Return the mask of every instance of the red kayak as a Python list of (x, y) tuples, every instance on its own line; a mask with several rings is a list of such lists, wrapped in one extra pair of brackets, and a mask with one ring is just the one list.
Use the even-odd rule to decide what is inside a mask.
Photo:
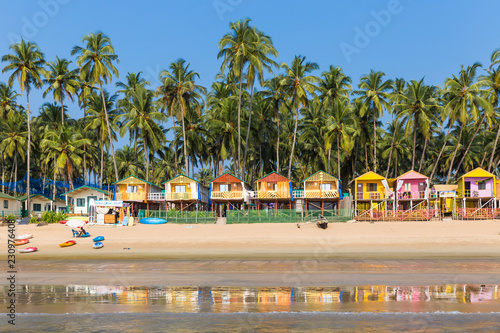
[(66, 224), (68, 220), (63, 220), (58, 222), (61, 224)]
[(29, 240), (27, 239), (21, 239), (23, 240), (19, 240), (15, 242), (14, 243), (15, 246), (25, 245), (25, 244), (29, 243)]
[(71, 246), (77, 243), (75, 242), (77, 241), (71, 240), (68, 241), (60, 244), (59, 243), (60, 247), (66, 247)]
[(18, 250), (18, 252), (23, 253), (28, 253), (35, 252), (37, 251), (37, 247), (29, 247), (27, 248)]

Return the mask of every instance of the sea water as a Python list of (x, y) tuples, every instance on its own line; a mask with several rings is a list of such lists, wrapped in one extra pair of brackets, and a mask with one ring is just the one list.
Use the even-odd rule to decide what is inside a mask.
[[(500, 291), (498, 284), (447, 284), (443, 285), (406, 286), (371, 285), (345, 286), (278, 287), (172, 286), (68, 285), (28, 285), (18, 286), (16, 327), (8, 326), (6, 318), (0, 322), (0, 331), (49, 332), (144, 332), (301, 332), (305, 331), (324, 332), (471, 332), (500, 332)], [(9, 301), (6, 287), (0, 287), (0, 305), (4, 310)]]

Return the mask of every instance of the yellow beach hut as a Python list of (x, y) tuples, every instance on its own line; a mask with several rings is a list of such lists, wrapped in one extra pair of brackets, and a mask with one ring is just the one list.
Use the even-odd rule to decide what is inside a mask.
[(165, 201), (172, 206), (181, 211), (188, 210), (201, 210), (207, 207), (208, 202), (209, 188), (199, 183), (198, 181), (183, 174), (180, 174), (164, 182), (165, 188)]
[(377, 220), (381, 218), (387, 208), (387, 200), (392, 196), (393, 192), (390, 190), (388, 182), (386, 178), (374, 172), (370, 171), (358, 177), (354, 181), (354, 197), (355, 219), (360, 220)]

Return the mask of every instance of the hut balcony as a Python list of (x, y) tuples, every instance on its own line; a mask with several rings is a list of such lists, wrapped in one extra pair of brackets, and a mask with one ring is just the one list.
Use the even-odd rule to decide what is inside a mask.
[(237, 199), (242, 200), (243, 198), (243, 191), (212, 191), (211, 194), (211, 199)]

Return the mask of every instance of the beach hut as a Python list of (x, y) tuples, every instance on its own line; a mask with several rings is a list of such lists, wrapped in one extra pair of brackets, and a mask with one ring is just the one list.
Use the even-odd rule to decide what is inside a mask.
[(414, 208), (414, 205), (422, 205), (426, 202), (428, 206), (429, 194), (429, 178), (415, 171), (411, 170), (403, 174), (396, 178), (395, 186), (394, 190), (397, 210), (398, 209), (408, 210)]
[(256, 196), (257, 208), (260, 209), (264, 206), (268, 208), (281, 209), (290, 209), (293, 201), (292, 188), (291, 180), (275, 172), (272, 172), (256, 181)]
[(78, 214), (88, 214), (89, 203), (91, 199), (98, 200), (109, 200), (110, 198), (109, 192), (104, 190), (85, 185), (83, 185), (74, 189), (63, 194), (65, 197), (66, 204), (67, 206), (70, 202), (74, 208), (69, 213)]
[(320, 170), (310, 176), (303, 181), (304, 195), (303, 193), (304, 201), (304, 206), (305, 210), (330, 210), (338, 207), (338, 202), (343, 199), (340, 183), (339, 179), (324, 171)]
[(162, 183), (165, 185), (165, 201), (172, 206), (181, 211), (188, 210), (198, 210), (206, 208), (208, 201), (209, 188), (203, 185), (194, 179), (182, 174), (180, 174)]
[[(42, 213), (46, 211), (66, 211), (66, 203), (62, 200), (58, 198), (54, 200), (44, 195), (40, 194), (31, 194), (30, 197), (31, 211), (34, 216), (41, 216)], [(26, 211), (26, 200), (28, 196), (24, 195), (17, 198), (21, 203), (22, 209)]]
[(497, 182), (496, 177), (491, 173), (481, 168), (477, 168), (461, 176), (457, 182), (456, 207), (455, 211), (461, 218), (468, 219), (486, 219), (493, 218), (500, 214), (497, 202), (496, 192)]
[(13, 215), (17, 217), (21, 217), (21, 205), (18, 199), (2, 192), (0, 192), (1, 209), (1, 213), (0, 217), (4, 217), (8, 215)]
[(454, 202), (456, 195), (456, 190), (458, 189), (458, 185), (454, 184), (435, 184), (432, 188), (430, 194), (431, 202), (431, 206), (435, 205), (439, 209), (440, 209), (443, 214), (449, 214), (453, 212), (453, 208)]
[(251, 186), (239, 178), (228, 172), (227, 172), (213, 180), (210, 184), (209, 196), (212, 206), (212, 210), (216, 209), (218, 216), (225, 216), (224, 212), (228, 209), (241, 209), (250, 204), (250, 194)]
[(136, 217), (139, 210), (142, 209), (154, 209), (156, 210), (163, 206), (164, 206), (164, 197), (161, 192), (162, 191), (161, 187), (157, 185), (139, 178), (133, 175), (131, 175), (120, 180), (114, 183), (115, 187), (115, 200), (122, 201), (131, 205), (132, 216)]
[(354, 198), (355, 219), (360, 220), (378, 220), (383, 217), (387, 208), (388, 199), (393, 197), (393, 193), (386, 178), (374, 172), (370, 171), (356, 178), (355, 178), (353, 186)]

